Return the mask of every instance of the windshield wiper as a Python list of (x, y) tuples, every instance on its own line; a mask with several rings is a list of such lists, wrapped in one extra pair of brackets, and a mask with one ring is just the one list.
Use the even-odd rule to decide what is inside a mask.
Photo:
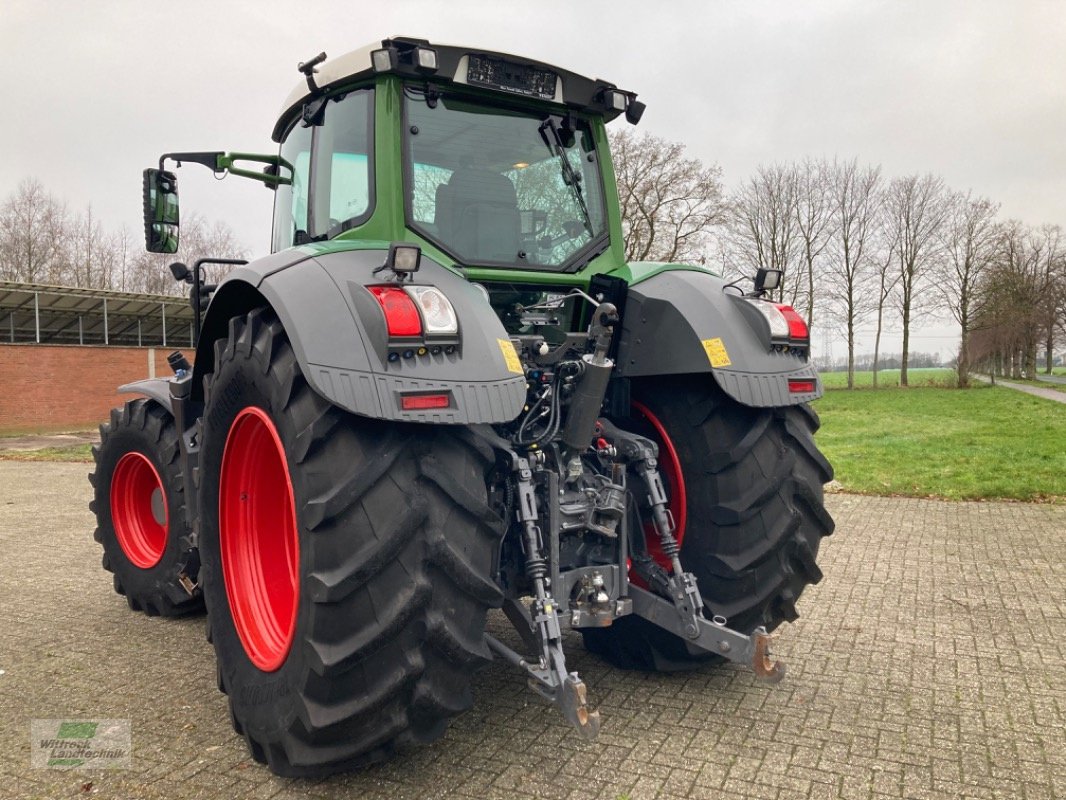
[(542, 139), (552, 154), (559, 158), (564, 182), (571, 187), (573, 196), (579, 207), (582, 217), (582, 223), (590, 236), (595, 236), (589, 212), (583, 194), (581, 183), (581, 177), (574, 169), (568, 157), (562, 142), (562, 137), (559, 126), (554, 117), (549, 116), (541, 124), (538, 129)]

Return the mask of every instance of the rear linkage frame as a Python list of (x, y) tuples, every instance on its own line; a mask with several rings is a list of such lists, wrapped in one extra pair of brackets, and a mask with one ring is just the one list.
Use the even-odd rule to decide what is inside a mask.
[[(600, 729), (600, 713), (589, 706), (585, 682), (565, 664), (562, 621), (565, 617), (572, 629), (610, 626), (616, 619), (633, 613), (680, 637), (691, 650), (716, 654), (728, 660), (750, 666), (758, 677), (774, 684), (784, 678), (785, 666), (771, 657), (769, 633), (761, 626), (748, 635), (730, 628), (724, 616), (706, 617), (696, 577), (682, 568), (676, 528), (657, 465), (658, 447), (652, 440), (619, 428), (599, 415), (606, 391), (606, 380), (596, 381), (595, 373), (606, 374), (614, 365), (606, 355), (619, 316), (612, 303), (598, 302), (588, 334), (595, 351), (581, 358), (587, 370), (579, 376), (568, 410), (567, 421), (561, 440), (545, 449), (522, 448), (483, 425), (474, 430), (497, 452), (498, 471), (507, 483), (532, 598), (525, 603), (516, 591), (505, 592), (504, 611), (521, 637), (529, 655), (519, 653), (489, 634), (484, 637), (491, 651), (526, 674), (530, 687), (555, 706), (585, 739), (593, 739)], [(563, 533), (581, 532), (617, 542), (615, 563), (560, 569), (560, 540)], [(645, 491), (645, 503), (671, 569), (665, 569), (648, 554), (642, 531), (631, 526), (627, 473), (636, 476)], [(581, 455), (591, 452), (610, 464), (610, 478), (599, 475), (596, 491), (568, 492), (565, 486), (590, 473), (582, 466)], [(648, 590), (629, 581), (629, 566), (649, 586)]]

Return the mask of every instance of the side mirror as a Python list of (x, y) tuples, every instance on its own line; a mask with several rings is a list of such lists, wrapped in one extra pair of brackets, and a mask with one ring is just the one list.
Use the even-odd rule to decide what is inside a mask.
[(172, 254), (177, 252), (179, 241), (179, 208), (176, 178), (174, 174), (168, 171), (150, 168), (143, 172), (143, 196), (146, 251), (154, 253)]
[(175, 281), (192, 283), (192, 272), (187, 266), (187, 265), (181, 262), (174, 262), (169, 265), (169, 268), (175, 280)]

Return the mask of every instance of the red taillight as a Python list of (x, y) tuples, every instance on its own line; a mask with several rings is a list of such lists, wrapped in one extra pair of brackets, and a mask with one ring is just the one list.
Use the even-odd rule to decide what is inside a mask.
[(790, 393), (814, 393), (816, 390), (816, 382), (812, 380), (797, 380), (789, 379), (788, 384)]
[(774, 304), (788, 323), (789, 333), (789, 339), (794, 340), (809, 340), (809, 330), (805, 321), (791, 306), (783, 304)]
[(422, 335), (421, 319), (416, 305), (406, 292), (397, 286), (385, 285), (367, 287), (381, 306), (385, 316), (389, 337), (417, 337)]
[(451, 401), (450, 394), (445, 393), (443, 394), (422, 394), (404, 395), (401, 399), (401, 404), (402, 410), (407, 411), (446, 408), (450, 407)]

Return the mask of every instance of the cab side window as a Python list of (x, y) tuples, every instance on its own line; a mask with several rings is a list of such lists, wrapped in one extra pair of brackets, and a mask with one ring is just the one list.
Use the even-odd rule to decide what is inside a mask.
[(282, 145), (280, 175), (292, 182), (278, 187), (275, 198), (272, 251), (276, 252), (312, 238), (334, 235), (366, 221), (373, 211), (373, 90), (368, 89), (349, 92), (329, 102), (326, 106), (322, 125), (307, 128), (299, 121), (291, 128)]
[(360, 224), (368, 219), (372, 210), (372, 111), (373, 91), (368, 89), (350, 92), (337, 101), (331, 101), (326, 107), (323, 125), (317, 129), (315, 147), (315, 180), (313, 210), (315, 232), (332, 235)]
[(311, 160), (312, 130), (297, 123), (290, 131), (280, 149), (281, 163), (278, 176), (289, 179), (290, 183), (278, 186), (275, 194), (272, 245), (272, 253), (293, 246), (298, 231), (308, 232), (309, 177)]

